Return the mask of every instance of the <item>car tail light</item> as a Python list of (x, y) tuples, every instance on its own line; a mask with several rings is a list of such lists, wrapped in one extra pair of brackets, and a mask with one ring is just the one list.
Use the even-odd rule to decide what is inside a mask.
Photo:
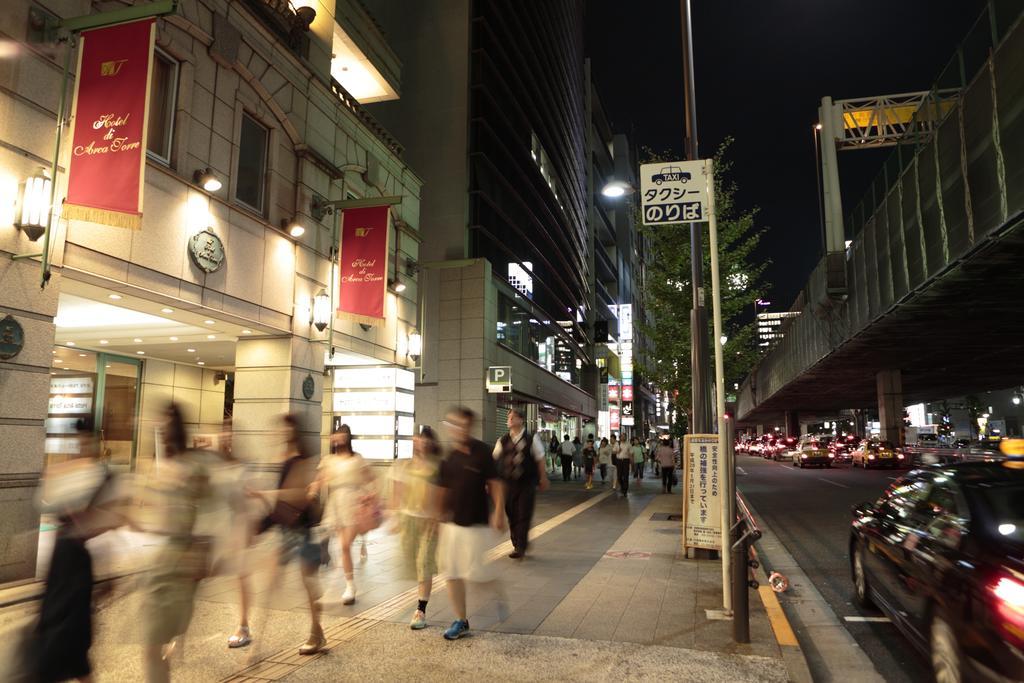
[(830, 458), (834, 458), (835, 456), (835, 454), (831, 452), (830, 451), (829, 456)]
[(1024, 641), (1024, 584), (1008, 576), (1002, 576), (990, 589), (995, 599), (995, 608), (1002, 621), (1002, 627), (1007, 634), (1013, 637), (1019, 642)]
[(808, 455), (806, 454), (801, 454), (801, 458), (803, 459), (807, 459), (808, 457)]
[(903, 453), (898, 453), (896, 454), (898, 459), (904, 459), (904, 457)]
[(873, 460), (875, 459), (875, 455), (874, 454), (870, 454), (867, 456), (869, 460)]

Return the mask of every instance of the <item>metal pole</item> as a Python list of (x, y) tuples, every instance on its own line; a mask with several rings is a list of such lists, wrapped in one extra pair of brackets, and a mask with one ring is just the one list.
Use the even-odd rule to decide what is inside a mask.
[(733, 638), (736, 643), (750, 643), (747, 571), (747, 563), (749, 555), (749, 545), (746, 534), (746, 524), (737, 524), (735, 528), (735, 544), (731, 551), (734, 568), (732, 579), (732, 589), (734, 597), (733, 622)]
[(815, 150), (815, 168), (819, 214), (819, 221), (821, 238), (822, 242), (823, 256), (828, 254), (827, 242), (825, 230), (824, 208), (822, 196), (822, 189), (820, 140), (819, 135), (821, 128), (820, 123), (812, 127)]
[[(707, 317), (704, 299), (701, 228), (699, 223), (690, 223), (691, 261), (691, 284), (693, 299), (693, 311), (691, 315), (691, 387), (693, 422), (690, 426), (691, 433), (708, 433), (711, 426), (707, 347)], [(685, 80), (684, 97), (686, 136), (685, 141), (686, 153), (689, 160), (699, 159), (692, 43), (692, 27), (689, 0), (681, 0), (683, 65)]]
[(63, 126), (66, 104), (66, 94), (71, 55), (74, 51), (74, 35), (68, 36), (58, 103), (54, 153), (51, 166), (51, 186), (44, 239), (42, 248), (41, 261), (40, 288), (44, 288), (50, 279), (49, 264), (51, 235), (54, 221), (55, 206), (57, 187), (57, 173), (62, 137)]
[(728, 446), (726, 442), (727, 436), (725, 409), (724, 356), (722, 341), (722, 322), (720, 276), (719, 270), (717, 228), (715, 202), (715, 192), (712, 160), (705, 160), (705, 174), (708, 190), (709, 243), (712, 287), (716, 396), (718, 444), (721, 461), (721, 475), (722, 489), (720, 493), (721, 500), (722, 554), (723, 606), (726, 612), (732, 610), (732, 599), (730, 587), (730, 573), (731, 557), (726, 548), (729, 536), (729, 530), (733, 524), (732, 505), (735, 495), (734, 463), (730, 457)]

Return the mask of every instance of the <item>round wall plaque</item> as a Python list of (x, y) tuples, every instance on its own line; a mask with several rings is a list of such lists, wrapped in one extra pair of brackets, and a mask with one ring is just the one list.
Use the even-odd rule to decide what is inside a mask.
[(307, 374), (307, 377), (303, 380), (302, 387), (302, 392), (305, 399), (310, 400), (314, 394), (315, 388), (315, 383), (311, 374)]
[(189, 240), (189, 254), (194, 264), (206, 273), (213, 273), (221, 267), (225, 258), (224, 246), (222, 240), (208, 228), (192, 236)]
[(12, 358), (18, 355), (22, 349), (24, 344), (24, 334), (23, 329), (20, 324), (12, 316), (8, 315), (0, 321), (0, 359), (5, 360)]

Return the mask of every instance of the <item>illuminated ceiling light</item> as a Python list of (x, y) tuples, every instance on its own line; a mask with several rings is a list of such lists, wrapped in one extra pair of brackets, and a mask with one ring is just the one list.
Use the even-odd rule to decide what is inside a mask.
[(143, 351), (139, 350), (141, 351), (136, 351), (136, 354), (139, 355), (145, 355), (145, 351)]
[(170, 336), (169, 339), (171, 341), (178, 341), (179, 338), (176, 336)]
[(330, 322), (331, 316), (331, 300), (325, 289), (321, 288), (317, 294), (313, 297), (310, 323), (315, 326), (318, 331), (323, 332)]
[(79, 357), (87, 357), (87, 354), (83, 353), (81, 353), (80, 352)]
[(121, 300), (122, 296), (118, 294), (113, 294), (113, 293), (108, 295), (108, 299), (109, 298), (113, 300)]
[(195, 353), (197, 349), (193, 348), (188, 348), (185, 350), (189, 353)]
[(63, 360), (59, 359), (54, 359), (54, 363), (63, 363)]
[(243, 335), (248, 335), (252, 334), (252, 331), (248, 329), (243, 329), (242, 332)]
[(133, 341), (135, 343), (142, 343), (144, 339), (140, 338), (134, 338)]
[(109, 341), (105, 339), (101, 339), (99, 342), (100, 345), (105, 345), (109, 344)]
[(21, 210), (18, 225), (30, 240), (34, 242), (42, 236), (47, 226), (50, 213), (50, 198), (52, 187), (52, 182), (45, 169), (41, 169), (37, 175), (27, 178), (22, 185), (21, 200)]
[(216, 335), (212, 334), (208, 335), (207, 334), (207, 339), (214, 340), (212, 339), (216, 339)]
[(170, 314), (174, 312), (174, 310), (168, 307), (161, 308), (161, 312), (166, 314)]
[(77, 344), (73, 341), (68, 341), (67, 343), (66, 341), (66, 345), (70, 347), (73, 347)]
[(205, 362), (203, 361), (197, 361), (197, 364), (201, 366), (205, 365)]
[(633, 192), (634, 188), (627, 182), (619, 180), (610, 180), (601, 188), (601, 194), (607, 198), (620, 198)]
[(194, 174), (194, 181), (198, 184), (205, 190), (209, 192), (216, 192), (221, 189), (222, 183), (213, 173), (209, 167), (205, 169), (196, 170)]
[(212, 325), (215, 324), (213, 320), (207, 319), (208, 320), (204, 320), (204, 324), (208, 325)]

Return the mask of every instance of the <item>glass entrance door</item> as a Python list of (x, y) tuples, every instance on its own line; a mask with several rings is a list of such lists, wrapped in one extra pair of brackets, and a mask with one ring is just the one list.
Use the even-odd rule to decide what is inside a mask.
[(136, 448), (136, 439), (141, 361), (99, 353), (98, 363), (99, 367), (96, 413), (96, 427), (102, 454), (112, 468), (123, 471), (135, 470)]

